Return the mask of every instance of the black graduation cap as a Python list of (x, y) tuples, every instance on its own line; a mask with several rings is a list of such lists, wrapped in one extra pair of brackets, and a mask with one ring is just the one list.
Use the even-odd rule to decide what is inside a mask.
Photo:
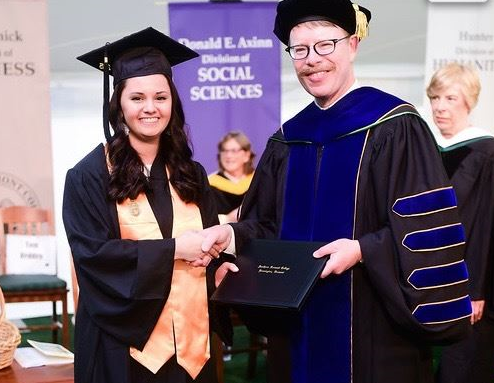
[(149, 27), (140, 31), (127, 36), (77, 57), (77, 59), (104, 72), (104, 97), (103, 116), (105, 136), (108, 142), (111, 138), (108, 119), (109, 95), (109, 75), (113, 76), (113, 87), (125, 79), (156, 74), (172, 75), (171, 67), (178, 64), (199, 56), (196, 52), (153, 28)]
[(286, 45), (288, 45), (290, 32), (293, 27), (298, 24), (306, 21), (327, 20), (339, 26), (351, 34), (356, 34), (360, 39), (368, 35), (368, 23), (371, 18), (371, 12), (367, 9), (354, 3), (349, 0), (283, 0), (278, 3), (274, 29), (275, 35)]

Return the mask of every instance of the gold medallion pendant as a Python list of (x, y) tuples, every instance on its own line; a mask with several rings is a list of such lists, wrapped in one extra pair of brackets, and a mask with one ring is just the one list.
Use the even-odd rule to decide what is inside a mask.
[(130, 201), (130, 212), (132, 216), (138, 216), (140, 213), (139, 205), (135, 199), (134, 199)]

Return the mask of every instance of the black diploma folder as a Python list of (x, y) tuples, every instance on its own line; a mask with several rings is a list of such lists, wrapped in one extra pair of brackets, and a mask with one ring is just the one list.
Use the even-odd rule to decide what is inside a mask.
[(313, 252), (325, 244), (320, 242), (291, 241), (275, 240), (250, 240), (242, 249), (237, 258), (236, 264), (240, 270), (236, 273), (229, 272), (211, 297), (212, 301), (234, 307), (254, 308), (285, 309), (299, 311), (307, 297), (319, 278), (328, 257), (318, 258), (313, 257)]

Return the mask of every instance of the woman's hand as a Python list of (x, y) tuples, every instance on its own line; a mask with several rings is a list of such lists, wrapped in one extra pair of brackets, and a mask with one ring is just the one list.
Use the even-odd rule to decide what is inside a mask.
[(227, 219), (226, 223), (231, 222), (236, 222), (239, 220), (237, 219), (238, 213), (239, 208), (235, 208), (235, 209), (231, 211), (226, 215)]
[(229, 271), (233, 272), (237, 272), (239, 271), (238, 267), (234, 264), (229, 262), (223, 262), (216, 271), (215, 276), (215, 286), (217, 287), (221, 282)]
[(472, 305), (472, 312), (470, 320), (472, 325), (478, 321), (482, 318), (485, 304), (485, 300), (477, 300), (473, 301), (473, 299), (471, 303)]
[(202, 251), (201, 247), (204, 240), (204, 238), (199, 232), (191, 231), (187, 231), (175, 238), (175, 259), (181, 259), (187, 262), (203, 261), (203, 259), (208, 253)]
[(194, 267), (207, 267), (211, 261), (212, 259), (212, 258), (209, 254), (205, 254), (203, 258), (199, 259), (195, 259), (197, 260), (191, 262), (187, 261), (186, 262), (190, 265)]

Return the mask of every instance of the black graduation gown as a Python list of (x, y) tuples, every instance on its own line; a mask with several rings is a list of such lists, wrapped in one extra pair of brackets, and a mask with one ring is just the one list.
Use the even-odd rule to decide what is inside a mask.
[[(241, 205), (245, 193), (237, 194), (229, 192), (230, 191), (223, 190), (217, 187), (211, 186), (212, 192), (214, 196), (216, 203), (218, 214), (227, 214)], [(218, 172), (217, 175), (222, 177), (228, 180), (228, 178), (222, 172)]]
[[(429, 130), (424, 121), (414, 115), (405, 115), (382, 123), (371, 130), (363, 153), (358, 182), (356, 208), (355, 239), (359, 240), (364, 262), (353, 267), (352, 357), (352, 374), (354, 383), (388, 383), (399, 381), (405, 383), (429, 383), (433, 381), (431, 343), (463, 337), (468, 325), (467, 319), (457, 321), (453, 324), (423, 325), (414, 320), (410, 314), (409, 302), (422, 301), (424, 291), (416, 291), (405, 283), (406, 278), (400, 271), (407, 262), (415, 262), (405, 252), (400, 242), (404, 234), (425, 226), (433, 227), (459, 221), (456, 209), (450, 209), (440, 214), (427, 215), (409, 220), (399, 220), (390, 213), (393, 204), (398, 198), (450, 186)], [(279, 130), (268, 143), (258, 166), (251, 186), (244, 199), (239, 223), (233, 224), (237, 249), (250, 238), (275, 238), (279, 236), (282, 219), (287, 166), (290, 149), (283, 141), (283, 134)], [(277, 335), (269, 340), (282, 345), (267, 352), (274, 362), (270, 364), (268, 359), (268, 381), (287, 383), (291, 380), (287, 342)], [(461, 259), (462, 250), (462, 246), (433, 253), (438, 259)], [(441, 289), (431, 289), (429, 299), (436, 302), (451, 297)], [(431, 266), (431, 258), (420, 257), (414, 267)], [(464, 293), (465, 287), (453, 287), (457, 292)]]
[[(149, 337), (169, 295), (174, 262), (175, 240), (171, 238), (172, 222), (172, 205), (164, 165), (158, 156), (151, 170), (151, 180), (155, 179), (157, 183), (152, 185), (156, 190), (148, 194), (148, 199), (155, 214), (164, 240), (121, 240), (116, 205), (107, 198), (109, 176), (103, 145), (99, 145), (67, 173), (63, 205), (63, 218), (75, 265), (80, 291), (75, 330), (75, 383), (134, 383), (138, 381), (169, 382), (150, 373), (146, 375), (146, 368), (138, 376), (139, 380), (131, 377), (131, 365), (139, 364), (130, 357), (129, 345), (141, 350)], [(203, 186), (203, 195), (199, 205), (204, 228), (217, 223), (217, 216), (204, 169), (197, 163), (197, 170)], [(203, 382), (216, 382), (213, 364), (210, 359), (196, 381)], [(187, 375), (170, 360), (162, 370), (171, 369), (173, 376), (179, 369), (178, 377), (187, 381)], [(208, 268), (208, 291), (213, 291), (213, 273), (217, 262)], [(215, 320), (215, 315), (210, 315), (211, 320)], [(214, 321), (211, 327), (218, 328)]]
[(493, 233), (494, 227), (494, 137), (484, 137), (465, 141), (440, 150), (443, 163), (457, 195), (459, 212), (466, 234), (467, 239), (465, 257), (469, 273), (469, 294), (473, 300), (486, 300), (483, 318), (473, 326), (473, 332), (468, 338), (456, 344), (443, 349), (438, 376), (438, 381), (444, 383), (475, 383), (494, 382), (494, 306), (492, 278), (493, 267), (494, 237)]

